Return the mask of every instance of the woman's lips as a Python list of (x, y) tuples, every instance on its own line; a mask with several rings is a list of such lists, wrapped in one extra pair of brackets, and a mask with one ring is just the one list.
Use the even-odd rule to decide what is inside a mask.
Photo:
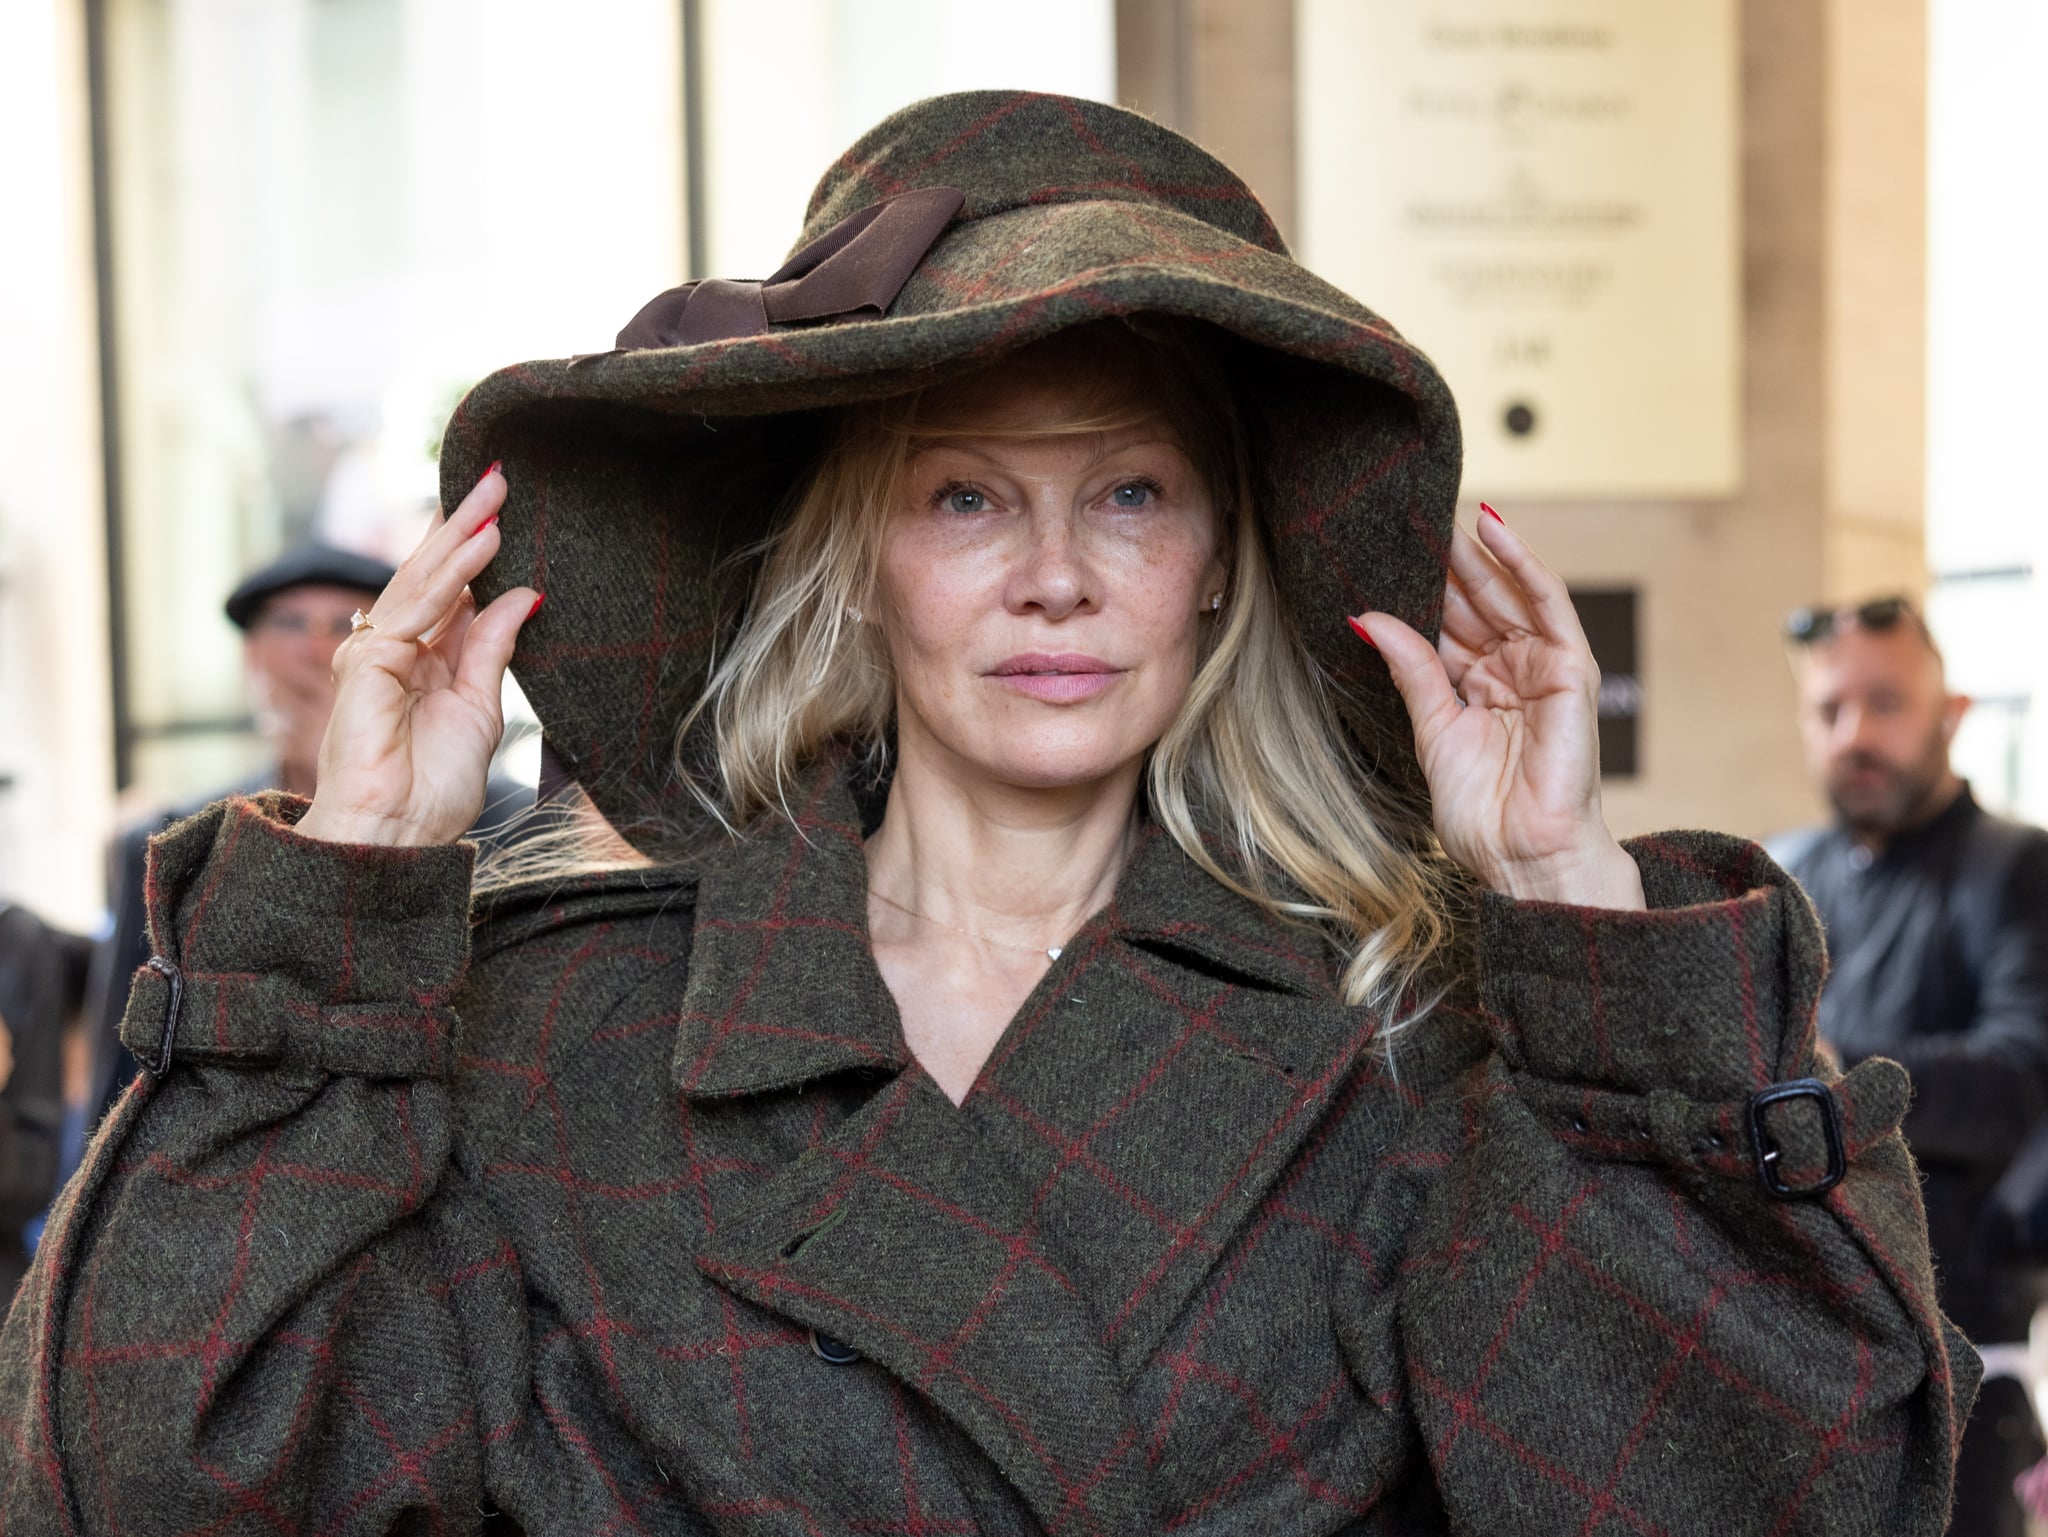
[(1095, 657), (1077, 654), (1032, 654), (1009, 657), (988, 674), (1004, 687), (1044, 702), (1067, 703), (1089, 699), (1104, 692), (1123, 676), (1123, 671)]

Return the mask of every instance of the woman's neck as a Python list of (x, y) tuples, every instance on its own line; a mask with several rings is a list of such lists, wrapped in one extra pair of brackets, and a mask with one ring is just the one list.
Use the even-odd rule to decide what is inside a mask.
[(995, 944), (1041, 949), (1060, 945), (1111, 896), (1130, 849), (1138, 768), (1086, 786), (1035, 790), (999, 785), (946, 770), (916, 755), (899, 762), (881, 826), (867, 844), (870, 889), (884, 901), (938, 926)]

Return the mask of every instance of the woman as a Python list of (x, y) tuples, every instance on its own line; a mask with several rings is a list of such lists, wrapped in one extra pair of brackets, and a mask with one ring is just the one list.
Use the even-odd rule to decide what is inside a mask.
[[(1616, 845), (1598, 816), (1593, 667), (1560, 583), (1497, 518), (1455, 533), (1456, 418), (1430, 365), (1371, 315), (1294, 267), (1243, 185), (1186, 141), (1115, 108), (981, 92), (922, 103), (883, 123), (827, 174), (798, 257), (765, 285), (703, 284), (656, 299), (605, 356), (506, 370), (470, 396), (443, 445), (452, 507), (345, 646), (318, 796), (221, 804), (158, 843), (152, 890), (160, 957), (139, 977), (126, 1031), (159, 1067), (98, 1138), (0, 1354), (14, 1407), (8, 1529), (857, 1532), (1938, 1532), (1974, 1366), (1934, 1310), (1911, 1169), (1895, 1133), (1906, 1086), (1889, 1063), (1810, 1081), (1819, 941), (1804, 901), (1748, 844), (1701, 834)], [(497, 680), (515, 650), (551, 762), (644, 856), (485, 895), (472, 933), (468, 825), (497, 728)]]

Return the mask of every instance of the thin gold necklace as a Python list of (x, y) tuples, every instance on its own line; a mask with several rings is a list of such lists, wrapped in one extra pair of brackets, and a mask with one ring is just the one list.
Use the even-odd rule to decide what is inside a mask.
[(1063, 945), (1041, 946), (991, 938), (960, 926), (936, 919), (889, 897), (878, 890), (870, 888), (869, 894), (887, 905), (928, 924), (949, 929), (984, 944), (1040, 954), (1052, 961), (1057, 961), (1063, 952)]

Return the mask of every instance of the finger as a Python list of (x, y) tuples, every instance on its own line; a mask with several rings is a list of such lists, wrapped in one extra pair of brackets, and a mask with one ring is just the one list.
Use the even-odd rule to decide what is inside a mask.
[(524, 587), (510, 589), (466, 622), (460, 654), (456, 659), (455, 687), (478, 704), (495, 711), (500, 700), (504, 675), (512, 656), (521, 629), (541, 606), (541, 596), (535, 589)]
[(429, 509), (427, 515), (422, 521), (422, 532), (405, 558), (410, 559), (421, 551), (433, 537), (448, 521), (446, 509), (437, 500)]
[(505, 484), (502, 473), (494, 462), (452, 512), (440, 505), (435, 505), (418, 542), (399, 567), (400, 576), (416, 573), (440, 560), (465, 537), (490, 519), (502, 506)]
[(367, 670), (384, 674), (405, 688), (444, 686), (452, 674), (452, 664), (441, 655), (435, 643), (472, 603), (467, 584), (495, 556), (500, 540), (494, 517), (469, 536), (438, 569), (416, 574), (410, 592), (399, 592), (397, 579), (372, 608), (370, 622), (347, 638), (336, 651), (330, 669), (337, 691), (347, 689), (354, 678)]
[(1467, 675), (1487, 654), (1482, 650), (1465, 645), (1445, 631), (1439, 634), (1437, 651), (1449, 681), (1462, 699)]
[(1563, 646), (1590, 654), (1590, 648), (1564, 582), (1498, 515), (1487, 508), (1480, 521), (1480, 537), (1486, 550), (1513, 579), (1523, 596), (1536, 633)]
[[(372, 628), (358, 633), (337, 654), (337, 673), (393, 645), (412, 645), (442, 626), (461, 602), (464, 590), (497, 553), (502, 539), (494, 519), (476, 528), (452, 547), (395, 578), (369, 612)], [(461, 526), (459, 520), (452, 520), (444, 535)]]
[(1441, 632), (1445, 640), (1475, 655), (1483, 655), (1496, 646), (1511, 631), (1503, 630), (1497, 618), (1481, 612), (1467, 587), (1454, 573), (1447, 574)]
[(449, 521), (472, 530), (502, 507), (507, 489), (507, 483), (499, 461), (493, 461), (459, 504)]
[[(473, 546), (485, 529), (492, 528), (506, 496), (506, 483), (494, 464), (446, 518), (432, 529), (400, 567), (368, 614), (373, 624), (392, 637), (412, 641), (439, 622), (448, 611), (458, 590), (496, 551), (496, 534), (489, 535), (482, 554)], [(450, 577), (451, 566), (464, 571), (459, 581)]]
[[(1449, 567), (1489, 638), (1502, 638), (1516, 632), (1537, 633), (1535, 615), (1517, 580), (1481, 543), (1460, 526), (1453, 527)], [(1483, 516), (1482, 523), (1495, 521)]]
[(1454, 575), (1447, 575), (1443, 610), (1439, 622), (1437, 648), (1454, 688), (1459, 687), (1462, 673), (1489, 654), (1488, 647), (1499, 638), (1477, 614)]
[(466, 585), (458, 595), (454, 606), (430, 629), (420, 636), (420, 644), (453, 654), (460, 647), (462, 635), (477, 611), (473, 591)]
[(1438, 650), (1409, 625), (1388, 613), (1368, 612), (1353, 622), (1367, 630), (1370, 643), (1380, 650), (1411, 719), (1419, 751), (1423, 751), (1463, 710)]
[(472, 591), (465, 586), (455, 606), (414, 648), (416, 660), (407, 685), (413, 690), (430, 691), (451, 686), (455, 679), (457, 663), (465, 635), (477, 611)]

